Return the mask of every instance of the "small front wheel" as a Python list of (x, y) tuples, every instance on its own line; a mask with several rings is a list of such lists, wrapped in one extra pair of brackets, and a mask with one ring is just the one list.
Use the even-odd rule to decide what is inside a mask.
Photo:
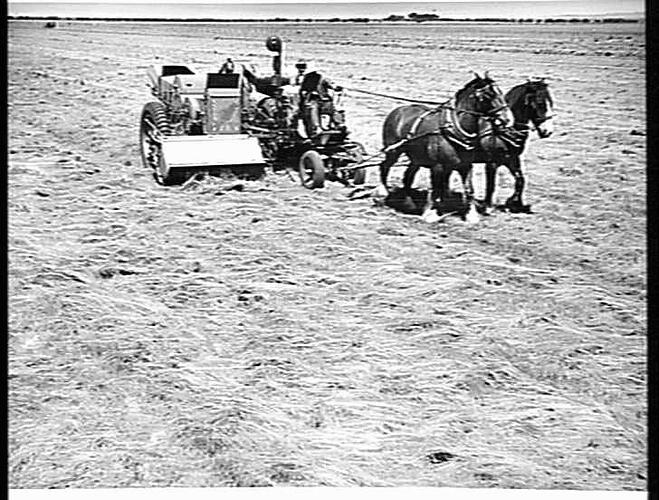
[(298, 169), (302, 185), (307, 188), (310, 189), (322, 188), (324, 186), (325, 176), (325, 168), (324, 163), (320, 155), (317, 151), (311, 150), (304, 153), (300, 158), (298, 166)]
[(365, 182), (366, 176), (366, 172), (365, 168), (358, 168), (354, 170), (353, 184), (356, 185), (363, 185)]
[[(366, 150), (362, 144), (355, 141), (347, 151), (352, 155), (354, 163), (357, 165), (363, 162), (363, 159), (366, 154)], [(361, 185), (365, 183), (366, 177), (366, 168), (355, 168), (350, 174), (350, 176), (354, 185)]]

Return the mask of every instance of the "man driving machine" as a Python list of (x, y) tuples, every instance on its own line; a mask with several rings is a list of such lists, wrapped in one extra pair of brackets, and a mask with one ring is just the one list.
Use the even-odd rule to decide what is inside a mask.
[[(324, 130), (345, 128), (343, 113), (335, 109), (333, 97), (334, 92), (340, 92), (344, 89), (340, 86), (332, 84), (329, 80), (316, 71), (312, 71), (304, 75), (300, 87), (300, 108), (307, 136), (310, 138), (319, 134)], [(324, 122), (323, 117), (326, 117)]]

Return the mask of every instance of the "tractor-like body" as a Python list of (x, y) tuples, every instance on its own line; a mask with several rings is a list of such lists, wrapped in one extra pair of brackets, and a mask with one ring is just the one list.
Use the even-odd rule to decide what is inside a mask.
[(186, 66), (165, 65), (158, 70), (152, 66), (148, 72), (152, 94), (159, 100), (147, 104), (143, 110), (141, 128), (143, 156), (145, 163), (153, 168), (157, 179), (164, 184), (181, 182), (191, 169), (229, 169), (237, 174), (260, 175), (266, 165), (258, 139), (244, 132), (243, 112), (248, 106), (248, 84), (242, 74), (235, 73), (229, 74), (212, 73), (196, 74)]
[(274, 52), (272, 77), (257, 77), (252, 70), (229, 59), (218, 72), (196, 73), (184, 65), (166, 65), (149, 68), (147, 74), (152, 95), (158, 100), (147, 103), (143, 109), (140, 130), (143, 163), (153, 169), (156, 179), (163, 184), (181, 183), (193, 170), (219, 171), (228, 170), (239, 176), (257, 177), (263, 174), (266, 164), (276, 169), (296, 163), (304, 185), (308, 187), (321, 187), (326, 177), (346, 182), (363, 180), (363, 171), (356, 172), (347, 167), (358, 163), (363, 151), (361, 145), (347, 140), (348, 132), (344, 124), (343, 112), (336, 108), (333, 98), (318, 83), (325, 80), (315, 72), (304, 75), (305, 64), (297, 64), (299, 74), (294, 82), (281, 74), (283, 45), (277, 37), (270, 37), (266, 42), (267, 48)]

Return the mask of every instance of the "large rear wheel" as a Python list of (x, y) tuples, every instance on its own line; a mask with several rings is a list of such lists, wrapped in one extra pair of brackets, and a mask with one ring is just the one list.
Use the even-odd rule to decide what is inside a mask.
[(170, 169), (165, 160), (162, 149), (162, 141), (164, 137), (171, 134), (171, 125), (167, 116), (165, 107), (162, 103), (154, 101), (146, 104), (143, 109), (140, 125), (140, 141), (142, 161), (145, 166), (151, 169), (157, 182), (163, 185), (170, 185), (182, 182), (185, 178), (185, 172)]
[(321, 188), (324, 186), (325, 176), (325, 167), (322, 159), (320, 155), (317, 151), (311, 150), (304, 153), (301, 157), (299, 161), (298, 169), (302, 185), (309, 189)]

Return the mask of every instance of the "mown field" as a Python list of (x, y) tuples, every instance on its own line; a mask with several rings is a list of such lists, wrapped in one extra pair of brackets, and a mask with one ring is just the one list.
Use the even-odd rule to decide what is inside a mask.
[[(10, 22), (8, 51), (9, 389), (9, 485), (14, 488), (213, 486), (439, 486), (643, 490), (646, 484), (645, 55), (642, 25), (224, 25), (67, 23), (45, 30), (40, 22)], [(271, 67), (263, 39), (273, 33), (287, 41), (288, 68), (301, 57), (347, 87), (434, 100), (447, 98), (471, 78), (470, 70), (489, 71), (505, 91), (530, 75), (547, 77), (556, 101), (556, 133), (547, 140), (532, 139), (524, 159), (531, 214), (496, 213), (472, 227), (453, 217), (432, 225), (374, 204), (371, 198), (350, 200), (348, 189), (333, 184), (312, 193), (282, 174), (239, 185), (210, 180), (186, 188), (158, 186), (140, 163), (137, 132), (141, 107), (150, 100), (144, 69), (165, 60), (214, 69), (225, 56), (253, 62), (266, 74)], [(352, 92), (344, 102), (352, 135), (376, 153), (384, 117), (397, 103)], [(503, 202), (513, 185), (502, 168), (496, 198)], [(476, 193), (482, 193), (482, 165), (476, 165)], [(366, 182), (374, 185), (378, 173), (371, 171)]]

